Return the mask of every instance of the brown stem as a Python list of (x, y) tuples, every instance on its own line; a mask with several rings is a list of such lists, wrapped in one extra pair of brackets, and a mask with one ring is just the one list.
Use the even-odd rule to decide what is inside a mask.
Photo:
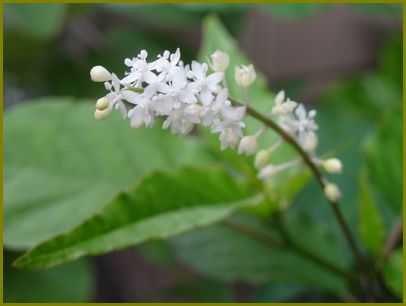
[[(280, 135), (286, 142), (293, 146), (302, 158), (304, 162), (309, 168), (318, 182), (324, 194), (324, 189), (326, 184), (322, 174), (317, 166), (306, 152), (296, 140), (282, 128), (271, 119), (252, 108), (239, 102), (234, 99), (230, 98), (230, 99), (235, 105), (244, 106), (246, 107), (246, 110), (249, 115), (260, 121)], [(355, 259), (360, 266), (363, 266), (363, 258), (358, 248), (351, 232), (339, 208), (338, 203), (327, 198), (327, 200), (330, 204), (333, 210), (334, 214), (350, 248), (353, 254)]]
[(402, 237), (403, 229), (403, 223), (401, 218), (399, 218), (394, 224), (385, 242), (382, 254), (383, 260), (387, 260), (398, 243)]

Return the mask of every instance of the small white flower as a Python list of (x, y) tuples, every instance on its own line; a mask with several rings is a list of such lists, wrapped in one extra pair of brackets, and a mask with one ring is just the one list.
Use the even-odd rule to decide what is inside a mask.
[(105, 82), (111, 80), (111, 74), (107, 69), (102, 66), (98, 65), (100, 66), (94, 66), (90, 71), (90, 76), (92, 81), (97, 82)]
[(234, 122), (225, 126), (220, 133), (221, 150), (224, 150), (229, 147), (229, 148), (233, 148), (237, 145), (243, 134), (242, 133), (242, 126), (240, 122)]
[(274, 105), (272, 109), (272, 114), (277, 115), (285, 115), (291, 113), (297, 105), (297, 103), (289, 99), (285, 100), (285, 93), (284, 91), (280, 91), (276, 96)]
[(332, 183), (327, 183), (325, 186), (324, 191), (326, 196), (329, 200), (333, 202), (337, 202), (341, 197), (341, 193), (337, 185), (336, 185)]
[(323, 168), (329, 173), (341, 173), (342, 171), (342, 164), (340, 160), (336, 158), (332, 158), (325, 160), (322, 164)]
[(244, 136), (241, 140), (238, 149), (238, 153), (241, 154), (251, 155), (255, 153), (257, 149), (258, 146), (257, 141), (257, 137), (254, 135), (250, 135), (248, 136)]
[(235, 68), (235, 79), (237, 84), (242, 87), (247, 87), (249, 86), (255, 81), (256, 77), (256, 73), (253, 65), (252, 64), (247, 66), (243, 65), (239, 66)]
[(135, 87), (141, 87), (143, 82), (150, 84), (157, 82), (159, 79), (157, 75), (151, 71), (154, 67), (146, 61), (148, 54), (146, 50), (142, 50), (136, 58), (131, 59), (125, 59), (125, 64), (131, 67), (129, 72), (126, 77), (121, 80), (121, 83), (126, 86), (130, 86), (131, 85)]
[(111, 91), (106, 96), (106, 97), (109, 101), (110, 105), (110, 108), (114, 108), (119, 110), (124, 118), (127, 116), (127, 109), (123, 101), (123, 91), (121, 90), (120, 81), (117, 76), (113, 73), (112, 72), (112, 77), (111, 82), (106, 82), (105, 85), (106, 89)]
[(224, 74), (221, 72), (216, 72), (206, 76), (207, 71), (208, 67), (206, 63), (201, 64), (193, 60), (191, 68), (193, 68), (189, 71), (189, 75), (193, 78), (194, 81), (192, 89), (198, 92), (199, 101), (204, 105), (209, 105), (214, 99), (214, 94), (220, 91), (220, 87), (219, 83), (223, 80)]
[(222, 51), (218, 50), (217, 50), (210, 56), (211, 58), (211, 68), (216, 72), (224, 72), (227, 68), (229, 64), (229, 58), (228, 54)]

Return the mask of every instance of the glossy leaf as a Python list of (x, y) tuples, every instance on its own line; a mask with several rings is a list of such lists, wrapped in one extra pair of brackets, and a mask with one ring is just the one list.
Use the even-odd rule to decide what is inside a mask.
[(331, 291), (340, 292), (346, 289), (341, 279), (285, 248), (281, 248), (277, 245), (268, 245), (253, 239), (249, 236), (225, 225), (217, 225), (208, 228), (175, 237), (172, 242), (176, 248), (179, 258), (202, 274), (224, 282), (242, 281), (257, 284), (261, 284), (273, 281), (285, 283), (293, 282), (299, 284), (318, 286)]
[(239, 182), (222, 170), (214, 168), (197, 169), (187, 168), (176, 172), (156, 172), (147, 176), (134, 188), (128, 192), (121, 193), (114, 199), (101, 211), (73, 230), (41, 244), (17, 260), (16, 265), (21, 267), (42, 268), (49, 267), (87, 255), (95, 255), (139, 244), (154, 239), (163, 239), (217, 222), (227, 217), (240, 208), (259, 203), (259, 199), (244, 184)]
[(172, 169), (180, 165), (202, 163), (208, 160), (203, 148), (195, 139), (175, 136), (159, 128), (159, 122), (154, 129), (131, 129), (127, 121), (123, 120), (119, 114), (115, 113), (108, 119), (102, 122), (93, 119), (94, 104), (87, 101), (77, 101), (67, 98), (47, 98), (20, 106), (6, 113), (5, 120), (5, 206), (5, 244), (8, 248), (25, 249), (74, 227), (98, 211), (113, 199), (115, 195), (133, 185), (137, 178), (155, 169)]

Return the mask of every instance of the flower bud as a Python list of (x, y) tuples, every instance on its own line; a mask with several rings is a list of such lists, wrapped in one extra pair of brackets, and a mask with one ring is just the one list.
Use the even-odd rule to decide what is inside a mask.
[(96, 103), (96, 109), (100, 111), (107, 109), (109, 106), (109, 99), (108, 101), (107, 97), (101, 97), (103, 98), (99, 98)]
[(336, 185), (332, 183), (327, 183), (324, 189), (325, 194), (328, 199), (333, 202), (337, 202), (340, 198), (341, 197), (341, 193), (337, 185)]
[(251, 155), (255, 153), (257, 149), (258, 145), (257, 144), (257, 137), (254, 135), (250, 136), (246, 136), (241, 139), (238, 150), (238, 153), (241, 154)]
[(242, 65), (238, 67), (235, 68), (235, 79), (238, 85), (242, 87), (247, 87), (251, 85), (254, 81), (256, 78), (256, 73), (254, 68), (252, 64), (247, 66)]
[(229, 64), (229, 58), (228, 54), (222, 51), (218, 50), (217, 50), (210, 56), (211, 58), (211, 68), (216, 72), (224, 72), (227, 68)]
[(256, 154), (255, 161), (255, 167), (258, 169), (260, 169), (264, 167), (267, 163), (269, 159), (271, 154), (271, 150), (261, 150)]
[(262, 180), (266, 180), (270, 178), (275, 174), (278, 172), (278, 167), (271, 164), (264, 167), (260, 170), (258, 174), (258, 178)]
[(342, 164), (340, 160), (336, 158), (330, 158), (332, 159), (328, 159), (323, 162), (322, 165), (327, 172), (330, 173), (341, 173), (342, 171)]
[(96, 120), (100, 120), (104, 119), (111, 113), (112, 109), (111, 108), (107, 108), (103, 110), (96, 109), (94, 115), (94, 116)]
[(105, 82), (111, 80), (111, 74), (107, 69), (102, 66), (94, 66), (90, 71), (90, 76), (92, 81), (97, 82)]
[(306, 135), (303, 140), (302, 143), (303, 148), (307, 151), (314, 151), (318, 144), (318, 138), (316, 134), (312, 132)]
[(276, 105), (282, 104), (285, 100), (285, 93), (282, 89), (281, 91), (279, 91), (277, 95), (276, 95), (274, 100)]

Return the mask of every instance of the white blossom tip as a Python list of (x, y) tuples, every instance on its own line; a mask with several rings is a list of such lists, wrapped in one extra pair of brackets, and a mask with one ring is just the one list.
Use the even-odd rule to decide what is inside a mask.
[(105, 68), (102, 66), (94, 66), (90, 71), (90, 76), (92, 81), (97, 82), (104, 82), (108, 81), (112, 79), (111, 73)]
[(281, 104), (285, 99), (285, 94), (284, 90), (280, 90), (282, 91), (279, 91), (277, 95), (275, 97), (275, 104)]
[(258, 145), (257, 142), (257, 137), (254, 135), (250, 135), (252, 136), (244, 136), (241, 140), (239, 144), (238, 151), (239, 154), (243, 154), (250, 155), (254, 154), (257, 150)]
[(237, 84), (242, 87), (247, 87), (249, 86), (255, 81), (256, 77), (256, 73), (253, 65), (252, 64), (247, 66), (246, 65), (242, 65), (235, 68), (235, 79)]
[(216, 72), (223, 72), (228, 68), (229, 64), (229, 58), (228, 54), (222, 51), (218, 50), (217, 50), (210, 56), (211, 60), (211, 68)]
[(316, 134), (312, 132), (311, 133), (305, 134), (305, 135), (302, 141), (302, 145), (305, 150), (309, 152), (314, 151), (316, 148), (318, 144), (318, 138)]
[(101, 111), (107, 109), (109, 106), (109, 100), (105, 96), (103, 97), (98, 99), (96, 103), (96, 109)]
[(336, 202), (341, 198), (341, 194), (340, 190), (336, 184), (331, 183), (327, 183), (324, 189), (324, 192), (326, 196), (330, 201), (335, 202)]
[(329, 173), (341, 173), (343, 168), (342, 164), (340, 160), (336, 158), (332, 158), (325, 160), (322, 164), (323, 168)]
[(107, 108), (103, 110), (96, 109), (94, 115), (95, 119), (98, 120), (102, 120), (108, 117), (108, 116), (111, 112), (111, 108)]
[(255, 166), (257, 169), (261, 169), (264, 167), (265, 167), (269, 160), (271, 155), (271, 150), (261, 150), (256, 154), (255, 159)]

